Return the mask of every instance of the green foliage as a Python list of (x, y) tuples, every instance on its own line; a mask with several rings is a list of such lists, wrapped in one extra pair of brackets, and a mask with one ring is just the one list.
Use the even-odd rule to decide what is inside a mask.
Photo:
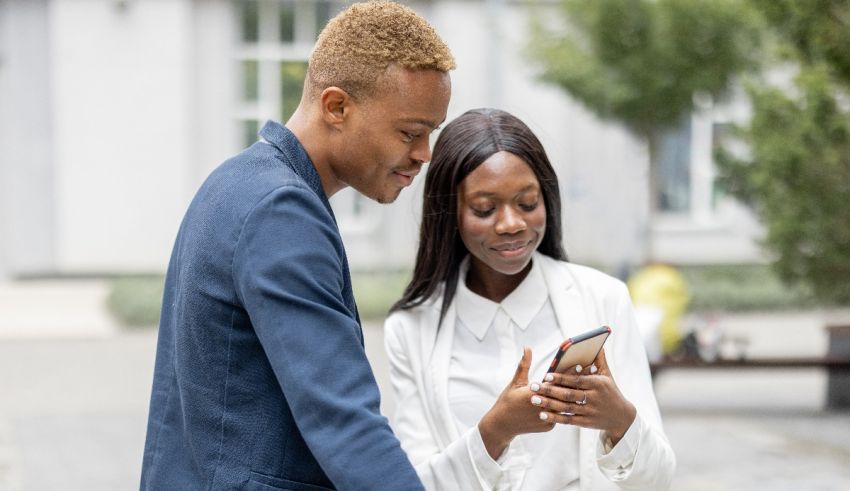
[(791, 59), (799, 58), (806, 64), (821, 64), (829, 69), (835, 77), (850, 85), (850, 3), (846, 0), (749, 0), (753, 5), (757, 7), (778, 37), (790, 46), (791, 50), (788, 54)]
[(740, 133), (751, 147), (752, 161), (738, 160), (723, 152), (717, 160), (727, 189), (751, 203), (768, 230), (764, 245), (777, 257), (774, 266), (780, 277), (790, 283), (808, 282), (823, 301), (850, 302), (850, 175), (850, 112), (842, 108), (825, 69), (820, 66), (802, 69), (795, 83), (800, 94), (793, 98), (777, 88), (753, 86), (749, 90), (753, 103), (754, 114), (749, 128)]
[(734, 0), (562, 0), (560, 4), (562, 21), (557, 29), (536, 22), (529, 54), (541, 64), (543, 78), (563, 88), (601, 117), (621, 121), (641, 135), (650, 138), (661, 130), (673, 126), (693, 109), (694, 94), (720, 95), (726, 90), (734, 76), (756, 65), (757, 46), (759, 42), (758, 18), (747, 4)]
[(148, 327), (157, 325), (159, 320), (163, 293), (164, 277), (159, 275), (132, 276), (117, 278), (112, 281), (107, 301), (108, 310), (124, 325), (130, 327)]
[(767, 228), (765, 247), (775, 255), (774, 268), (785, 282), (808, 284), (820, 301), (850, 304), (850, 186), (850, 47), (850, 0), (751, 0), (764, 14), (770, 28), (782, 47), (783, 60), (792, 62), (799, 70), (793, 89), (772, 87), (765, 84), (751, 84), (748, 90), (753, 104), (753, 117), (748, 127), (739, 130), (738, 135), (750, 146), (751, 156), (748, 160), (737, 159), (721, 149), (717, 157), (722, 180), (727, 190), (751, 204)]

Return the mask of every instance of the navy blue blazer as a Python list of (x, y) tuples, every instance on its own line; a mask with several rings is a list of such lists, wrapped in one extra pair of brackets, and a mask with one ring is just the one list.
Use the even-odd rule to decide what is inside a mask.
[(258, 142), (212, 172), (194, 198), (180, 227), (167, 273), (140, 488), (154, 490), (235, 489), (258, 490), (322, 490), (326, 489), (387, 490), (423, 489), (411, 465), (379, 409), (379, 391), (365, 353), (343, 244), (332, 212), (313, 164), (293, 134), (278, 123), (268, 122), (260, 133), (267, 142)]

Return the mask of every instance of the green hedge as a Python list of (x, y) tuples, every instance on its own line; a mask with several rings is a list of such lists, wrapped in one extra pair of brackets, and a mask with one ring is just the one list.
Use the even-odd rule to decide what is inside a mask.
[[(107, 305), (110, 312), (126, 327), (138, 327), (157, 326), (159, 318), (163, 291), (164, 277), (160, 275), (123, 276), (112, 280)], [(400, 297), (409, 278), (409, 274), (401, 272), (387, 272), (365, 273), (352, 273), (352, 280), (361, 318), (365, 320), (380, 320), (385, 317), (391, 305)]]
[(108, 310), (124, 325), (130, 327), (141, 327), (156, 326), (159, 320), (163, 291), (164, 277), (160, 275), (118, 277), (112, 280), (110, 292), (107, 301)]
[[(718, 266), (683, 266), (678, 268), (685, 278), (691, 297), (689, 311), (741, 311), (774, 310), (817, 307), (818, 303), (807, 288), (783, 285), (767, 265), (722, 265)], [(149, 275), (117, 278), (113, 280), (108, 301), (109, 310), (122, 324), (131, 327), (156, 326), (159, 318), (164, 280), (162, 276)], [(365, 320), (378, 321), (385, 317), (391, 305), (399, 299), (410, 277), (410, 272), (391, 271), (387, 272), (353, 272), (352, 277), (353, 286), (361, 318)]]
[(818, 304), (809, 290), (802, 286), (790, 286), (783, 284), (768, 265), (745, 264), (740, 265), (684, 266), (678, 268), (687, 282), (691, 298), (688, 311), (742, 311), (777, 310), (816, 307)]

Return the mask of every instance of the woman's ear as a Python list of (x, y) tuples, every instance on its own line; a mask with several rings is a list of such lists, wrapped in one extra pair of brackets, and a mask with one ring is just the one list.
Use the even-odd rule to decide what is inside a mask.
[(320, 96), (320, 109), (322, 118), (328, 125), (337, 126), (344, 123), (349, 114), (353, 100), (349, 94), (344, 90), (340, 88), (332, 86), (323, 90)]

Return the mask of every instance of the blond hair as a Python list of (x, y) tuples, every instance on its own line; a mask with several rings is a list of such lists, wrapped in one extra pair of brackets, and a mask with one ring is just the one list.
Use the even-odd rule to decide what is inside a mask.
[(310, 57), (307, 80), (308, 88), (312, 95), (332, 86), (340, 87), (354, 97), (370, 95), (376, 87), (376, 82), (391, 63), (410, 69), (428, 69), (446, 72), (455, 68), (453, 55), (428, 22), (408, 7), (389, 1), (370, 1), (352, 5), (329, 21), (321, 33)]

